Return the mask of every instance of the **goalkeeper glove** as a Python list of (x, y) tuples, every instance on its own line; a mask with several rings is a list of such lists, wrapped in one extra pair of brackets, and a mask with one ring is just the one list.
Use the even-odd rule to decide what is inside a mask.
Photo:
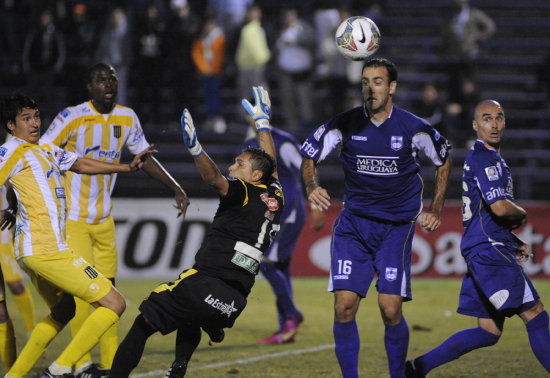
[(241, 101), (242, 105), (250, 116), (254, 119), (256, 127), (258, 132), (265, 131), (270, 131), (271, 127), (269, 121), (271, 114), (271, 104), (268, 93), (264, 88), (260, 86), (261, 87), (252, 87), (255, 101), (255, 106), (251, 105), (248, 100), (244, 99)]
[(190, 112), (185, 108), (181, 117), (181, 124), (183, 132), (183, 138), (186, 146), (193, 157), (199, 157), (202, 153), (202, 148), (200, 143), (198, 142), (195, 129), (192, 118)]

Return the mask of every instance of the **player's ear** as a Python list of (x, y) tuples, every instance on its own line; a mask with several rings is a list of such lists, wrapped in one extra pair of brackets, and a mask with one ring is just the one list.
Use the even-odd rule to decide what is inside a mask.
[(390, 82), (389, 94), (392, 95), (395, 93), (397, 85), (397, 81), (393, 80), (395, 81)]
[(474, 119), (472, 122), (472, 126), (475, 131), (477, 132), (478, 130), (478, 125), (476, 121)]
[(252, 177), (254, 181), (261, 181), (263, 174), (261, 170), (254, 170), (252, 173)]

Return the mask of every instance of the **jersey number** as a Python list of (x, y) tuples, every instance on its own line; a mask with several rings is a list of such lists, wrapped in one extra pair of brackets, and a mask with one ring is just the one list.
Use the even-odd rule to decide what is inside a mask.
[[(462, 199), (463, 203), (462, 210), (462, 220), (464, 221), (468, 221), (472, 216), (472, 212), (470, 207), (471, 203), (471, 201), (469, 197), (463, 194)], [(463, 190), (466, 194), (468, 192), (468, 188), (467, 183), (463, 181)]]
[[(267, 244), (268, 246), (272, 241), (274, 236), (280, 229), (280, 224), (274, 224), (267, 218), (262, 225), (255, 247), (259, 248), (263, 245)], [(266, 237), (269, 237), (269, 240), (266, 240)]]
[(348, 275), (351, 273), (352, 269), (352, 261), (348, 260), (338, 260), (338, 274), (341, 275), (341, 274)]

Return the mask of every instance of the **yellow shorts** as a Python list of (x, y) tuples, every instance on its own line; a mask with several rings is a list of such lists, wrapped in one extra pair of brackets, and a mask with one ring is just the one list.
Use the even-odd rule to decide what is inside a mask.
[(112, 278), (116, 277), (117, 269), (117, 254), (115, 236), (115, 227), (113, 218), (111, 214), (104, 222), (97, 224), (90, 224), (82, 222), (67, 220), (66, 225), (66, 229), (67, 241), (71, 249), (77, 254), (81, 256), (93, 266), (107, 278)]
[(57, 304), (61, 297), (63, 292), (70, 294), (83, 300), (89, 303), (95, 302), (107, 295), (112, 286), (112, 282), (96, 270), (82, 257), (75, 254), (71, 251), (64, 251), (62, 252), (25, 257), (19, 260), (21, 266), (29, 276), (32, 282), (41, 296), (46, 302), (50, 308)]
[(14, 251), (14, 247), (12, 243), (0, 243), (0, 264), (4, 277), (5, 282), (15, 282), (23, 279), (22, 272), (15, 258)]

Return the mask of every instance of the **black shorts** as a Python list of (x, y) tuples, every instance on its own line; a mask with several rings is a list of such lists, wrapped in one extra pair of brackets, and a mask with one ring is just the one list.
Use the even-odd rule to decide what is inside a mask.
[(245, 307), (247, 302), (246, 298), (238, 291), (219, 279), (202, 274), (196, 270), (190, 269), (181, 273), (177, 281), (159, 285), (142, 303), (139, 308), (141, 312), (150, 324), (161, 333), (165, 335), (179, 328), (184, 324), (193, 323), (205, 328), (213, 329), (228, 328), (232, 327), (236, 319)]

